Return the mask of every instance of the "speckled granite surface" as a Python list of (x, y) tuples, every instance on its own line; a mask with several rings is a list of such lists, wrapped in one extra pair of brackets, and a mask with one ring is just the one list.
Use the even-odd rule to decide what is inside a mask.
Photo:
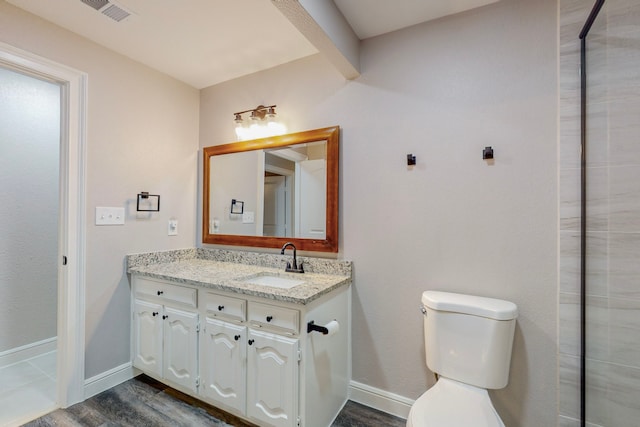
[[(127, 272), (154, 278), (206, 288), (232, 292), (299, 304), (307, 304), (323, 295), (351, 282), (351, 262), (305, 257), (298, 257), (298, 263), (304, 262), (305, 274), (285, 273), (283, 268), (292, 256), (249, 252), (199, 248), (127, 255)], [(283, 289), (246, 283), (243, 279), (264, 273), (304, 281), (304, 283), (289, 289)]]
[(164, 263), (197, 258), (197, 248), (190, 248), (188, 249), (184, 249), (134, 254), (127, 255), (127, 267), (129, 273), (131, 268), (147, 265)]

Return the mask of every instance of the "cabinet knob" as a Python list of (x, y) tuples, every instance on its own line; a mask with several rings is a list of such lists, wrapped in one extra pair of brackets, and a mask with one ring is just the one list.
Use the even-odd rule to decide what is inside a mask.
[(157, 290), (157, 295), (159, 296), (163, 294), (164, 292), (159, 290), (158, 292)]
[(241, 336), (239, 335), (235, 335), (234, 337), (235, 341), (238, 341), (239, 340)]
[(163, 315), (162, 318), (164, 319), (166, 319), (170, 316), (166, 315)]
[(249, 341), (248, 339), (248, 344), (251, 345), (255, 342), (253, 341), (255, 340), (251, 339)]
[(273, 316), (267, 316), (266, 319), (267, 322), (271, 322), (273, 320)]
[(219, 305), (218, 308), (219, 311), (221, 311), (225, 308), (224, 307), (223, 305)]
[(154, 317), (158, 315), (160, 313), (156, 312), (152, 312), (152, 316), (154, 316)]

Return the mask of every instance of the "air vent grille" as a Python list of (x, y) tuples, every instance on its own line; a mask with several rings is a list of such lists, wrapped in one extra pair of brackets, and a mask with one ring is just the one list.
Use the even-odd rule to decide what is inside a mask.
[(111, 4), (110, 6), (101, 11), (101, 13), (118, 22), (120, 22), (130, 16), (130, 13), (123, 9), (118, 6)]
[(109, 0), (81, 0), (81, 2), (91, 7), (96, 10), (99, 10), (108, 4), (109, 4)]
[(128, 11), (121, 6), (116, 4), (112, 1), (108, 0), (80, 0), (81, 2), (98, 11), (102, 14), (115, 21), (120, 22), (132, 16), (132, 13)]

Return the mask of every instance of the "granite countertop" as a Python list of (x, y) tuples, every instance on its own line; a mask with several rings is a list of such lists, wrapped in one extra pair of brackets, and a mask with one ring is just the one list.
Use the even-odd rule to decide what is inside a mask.
[[(331, 260), (324, 260), (314, 263), (312, 259), (304, 258), (300, 259), (311, 270), (302, 274), (284, 272), (284, 268), (273, 267), (274, 261), (270, 259), (265, 262), (263, 254), (259, 255), (260, 259), (252, 259), (251, 253), (233, 254), (233, 262), (229, 262), (229, 256), (220, 256), (212, 250), (198, 250), (186, 255), (177, 251), (132, 255), (128, 256), (128, 273), (209, 289), (224, 291), (305, 305), (325, 294), (351, 283), (351, 262), (333, 261), (338, 267), (331, 268)], [(289, 279), (304, 280), (304, 283), (288, 289), (253, 284), (241, 281), (249, 277), (264, 274), (277, 276)], [(314, 267), (323, 273), (314, 272)], [(243, 260), (248, 263), (238, 262)], [(172, 252), (179, 256), (173, 256)]]

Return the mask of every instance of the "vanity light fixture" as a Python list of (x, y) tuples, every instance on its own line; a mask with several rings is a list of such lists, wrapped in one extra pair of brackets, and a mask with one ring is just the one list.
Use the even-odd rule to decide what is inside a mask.
[[(260, 105), (254, 109), (247, 110), (234, 113), (235, 132), (238, 140), (249, 140), (285, 134), (287, 128), (281, 123), (276, 120), (276, 114), (275, 109), (276, 105), (265, 106)], [(246, 113), (250, 113), (249, 118), (249, 122), (247, 125), (241, 116)]]

